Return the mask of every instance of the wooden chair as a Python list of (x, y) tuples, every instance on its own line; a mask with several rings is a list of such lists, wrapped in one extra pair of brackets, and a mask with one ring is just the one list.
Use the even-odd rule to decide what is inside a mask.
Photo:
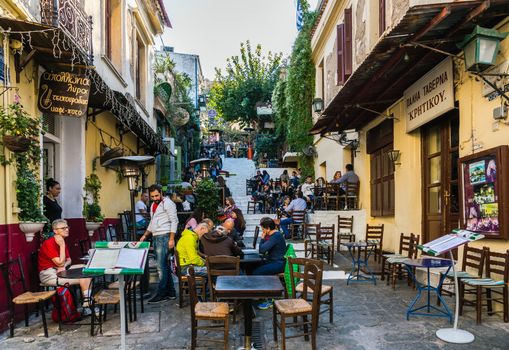
[(294, 210), (291, 214), (293, 222), (289, 225), (290, 230), (291, 234), (291, 239), (294, 239), (295, 233), (296, 228), (298, 230), (296, 231), (302, 230), (305, 223), (306, 211), (302, 211)]
[[(322, 271), (317, 265), (310, 263), (306, 263), (303, 274), (291, 270), (292, 278), (292, 282), (294, 285), (294, 278), (303, 278), (303, 290), (300, 298), (276, 300), (274, 304), (273, 313), (273, 331), (274, 341), (278, 342), (277, 335), (278, 329), (281, 333), (282, 337), (282, 349), (286, 350), (286, 339), (291, 338), (304, 336), (305, 340), (309, 342), (309, 335), (311, 335), (312, 350), (316, 350), (316, 337), (318, 322), (320, 303), (322, 284)], [(286, 334), (286, 327), (304, 327), (304, 333), (288, 336)], [(311, 292), (313, 295), (311, 303), (307, 302), (308, 296)], [(294, 318), (294, 322), (287, 323), (286, 318)], [(295, 321), (297, 317), (302, 317), (304, 321), (300, 322)], [(307, 319), (311, 316), (311, 322)], [(280, 314), (280, 321), (277, 319)], [(311, 331), (308, 330), (311, 326)]]
[[(492, 315), (496, 313), (493, 309), (493, 301), (502, 304), (503, 319), (505, 323), (509, 322), (509, 304), (508, 300), (509, 290), (509, 249), (504, 253), (500, 253), (488, 251), (486, 254), (485, 278), (467, 279), (460, 280), (461, 284), (460, 293), (460, 315), (463, 311), (463, 307), (467, 302), (464, 297), (465, 293), (465, 289), (475, 289), (475, 303), (467, 303), (476, 307), (476, 320), (477, 324), (481, 324), (482, 312), (482, 307), (486, 305), (488, 310), (488, 315)], [(483, 304), (482, 298), (485, 293), (487, 303)], [(495, 299), (494, 294), (500, 297)], [(498, 274), (498, 279), (493, 276)]]
[[(366, 224), (366, 233), (365, 240), (366, 242), (375, 244), (374, 253), (374, 258), (377, 262), (377, 257), (379, 258), (381, 257), (383, 242), (384, 224), (380, 225), (372, 225)], [(367, 249), (364, 253), (367, 254)]]
[(253, 190), (253, 181), (249, 179), (246, 179), (246, 196), (251, 195)]
[[(239, 275), (240, 271), (240, 257), (226, 256), (208, 256), (206, 259), (206, 263), (208, 276), (210, 295), (213, 302), (217, 301), (215, 295), (215, 282), (218, 276), (234, 276)], [(237, 301), (235, 300), (233, 303), (234, 308), (233, 321), (235, 324), (236, 320)]]
[(412, 281), (411, 277), (404, 266), (404, 261), (409, 258), (413, 259), (417, 258), (417, 252), (418, 254), (417, 246), (421, 237), (412, 233), (408, 236), (400, 235), (400, 245), (399, 254), (384, 254), (382, 257), (382, 277), (383, 277), (386, 263), (388, 266), (388, 273), (387, 284), (388, 286), (392, 278), (392, 286), (395, 291), (395, 286), (397, 277), (401, 277), (406, 274), (408, 283), (409, 286)]
[(322, 210), (326, 208), (325, 203), (325, 195), (326, 191), (325, 182), (324, 180), (321, 184), (317, 178), (317, 181), (313, 189), (313, 190), (314, 197), (313, 202), (314, 200), (313, 207), (316, 211), (317, 209)]
[[(470, 247), (468, 244), (464, 245), (461, 267), (456, 272), (458, 280), (467, 278), (471, 279), (478, 278), (482, 278), (485, 265), (486, 254), (490, 250), (487, 248), (478, 248)], [(448, 289), (443, 289), (444, 286), (454, 286), (454, 274), (452, 270), (450, 270), (444, 280), (438, 293), (442, 295), (443, 294), (453, 296), (456, 291), (452, 292)], [(437, 304), (440, 305), (440, 299), (437, 297)], [(439, 277), (443, 277), (443, 272), (441, 272)]]
[(88, 255), (89, 250), (91, 247), (91, 243), (88, 237), (85, 239), (78, 240), (78, 244), (80, 249), (81, 256), (83, 257), (87, 255)]
[(387, 285), (389, 284), (390, 276), (389, 270), (387, 265), (387, 259), (392, 258), (409, 258), (408, 254), (410, 249), (411, 239), (412, 239), (411, 235), (404, 235), (404, 233), (401, 233), (400, 236), (398, 252), (396, 253), (387, 253), (382, 255), (382, 261), (381, 280), (385, 280), (385, 275), (387, 272), (388, 276)]
[(317, 232), (320, 228), (320, 224), (309, 224), (305, 223), (303, 228), (304, 232), (304, 246), (305, 256), (306, 258), (312, 254), (311, 250), (312, 246), (311, 245), (316, 239)]
[(335, 248), (335, 234), (336, 236), (335, 228), (334, 224), (330, 226), (322, 226), (317, 230), (316, 239), (315, 241), (311, 243), (311, 257), (319, 259), (326, 258), (329, 265), (333, 265), (333, 261)]
[(254, 249), (256, 249), (256, 247), (259, 235), (260, 228), (261, 227), (257, 226), (255, 228), (252, 247)]
[[(320, 314), (327, 312), (329, 312), (329, 322), (333, 324), (333, 286), (329, 285), (324, 285), (323, 282), (321, 287), (320, 304)], [(304, 270), (304, 268), (306, 263), (311, 263), (317, 265), (323, 271), (323, 261), (313, 259), (297, 258), (288, 258), (289, 268), (290, 266), (290, 271), (296, 271), (301, 274)], [(297, 283), (292, 289), (292, 298), (296, 298), (297, 296), (302, 294), (303, 290), (303, 283), (297, 278), (291, 280), (295, 283)], [(322, 310), (321, 305), (325, 305), (329, 306), (326, 309)], [(328, 295), (327, 299), (323, 299), (323, 298)], [(312, 294), (309, 290), (308, 292)]]
[(345, 184), (344, 193), (340, 195), (340, 202), (344, 203), (344, 209), (346, 210), (355, 209), (353, 210), (358, 209), (358, 202), (359, 194), (360, 182), (355, 183), (347, 182)]
[[(215, 331), (223, 331), (223, 340), (215, 339), (200, 339), (203, 341), (218, 343), (224, 343), (224, 350), (228, 349), (229, 317), (229, 308), (228, 303), (220, 302), (199, 302), (196, 290), (197, 286), (194, 268), (190, 267), (188, 271), (187, 281), (190, 299), (191, 321), (191, 327), (192, 335), (191, 348), (192, 350), (196, 349), (198, 330)], [(223, 321), (223, 325), (214, 323), (204, 326), (199, 326), (197, 321)]]
[[(179, 257), (177, 250), (175, 248), (176, 275), (178, 279), (179, 297), (179, 307), (182, 308), (183, 306), (184, 291), (185, 292), (189, 293), (188, 276), (182, 275)], [(196, 276), (195, 280), (196, 284), (200, 290), (201, 294), (202, 300), (206, 300), (206, 282), (205, 278), (200, 276)]]
[(352, 215), (350, 218), (346, 217), (342, 217), (338, 214), (338, 223), (337, 246), (337, 250), (339, 253), (342, 240), (346, 239), (349, 242), (354, 242), (355, 240), (355, 236), (353, 233), (353, 222), (354, 218)]
[(331, 209), (331, 205), (334, 210), (339, 210), (340, 188), (340, 184), (332, 183), (327, 183), (325, 187), (325, 206), (327, 210)]
[(253, 213), (251, 214), (256, 214), (257, 209), (258, 205), (259, 202), (255, 201), (248, 201), (247, 208), (247, 214)]
[[(25, 321), (25, 326), (29, 327), (29, 310), (28, 306), (31, 304), (35, 304), (41, 315), (45, 337), (48, 338), (48, 333), (44, 303), (56, 294), (56, 290), (34, 292), (28, 291), (22, 264), (21, 257), (16, 258), (0, 265), (5, 284), (7, 290), (10, 318), (9, 326), (10, 330), (9, 336), (14, 337), (15, 319), (15, 305), (24, 305)], [(16, 289), (18, 284), (21, 284), (21, 293), (16, 295)]]

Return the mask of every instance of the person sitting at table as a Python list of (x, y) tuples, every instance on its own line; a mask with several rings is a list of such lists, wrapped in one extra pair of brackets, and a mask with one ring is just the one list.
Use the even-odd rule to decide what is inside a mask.
[(280, 181), (282, 182), (284, 181), (289, 182), (290, 178), (288, 174), (288, 170), (286, 168), (280, 176)]
[(292, 176), (290, 178), (290, 184), (296, 189), (297, 189), (300, 183), (300, 177), (298, 175), (297, 171), (292, 171)]
[(55, 287), (67, 284), (72, 285), (79, 285), (84, 299), (83, 306), (85, 314), (89, 314), (88, 307), (88, 301), (90, 297), (91, 278), (73, 279), (65, 279), (57, 277), (57, 273), (65, 270), (67, 266), (76, 268), (84, 265), (77, 265), (71, 266), (71, 260), (65, 240), (69, 235), (69, 227), (67, 221), (62, 219), (57, 219), (52, 222), (52, 228), (54, 235), (43, 242), (38, 255), (38, 265), (39, 277), (42, 284)]
[(215, 226), (213, 221), (209, 218), (204, 218), (201, 222), (206, 224), (208, 226), (209, 230), (213, 230)]
[(234, 199), (230, 196), (229, 196), (225, 198), (225, 207), (223, 210), (224, 215), (228, 218), (231, 218), (231, 214), (236, 207), (237, 209)]
[(345, 167), (347, 171), (346, 172), (337, 182), (337, 183), (341, 184), (340, 193), (341, 194), (345, 194), (346, 184), (347, 183), (357, 183), (359, 182), (359, 178), (357, 174), (355, 174), (353, 165), (348, 163)]
[(209, 231), (209, 227), (206, 223), (202, 222), (196, 226), (194, 230), (189, 229), (185, 229), (182, 233), (181, 237), (178, 242), (176, 247), (179, 257), (179, 261), (181, 268), (182, 275), (187, 275), (188, 269), (191, 265), (194, 267), (196, 275), (199, 276), (207, 277), (207, 271), (204, 259), (199, 254), (199, 240)]
[(282, 196), (286, 196), (293, 197), (294, 193), (294, 189), (293, 188), (289, 183), (289, 182), (285, 180), (281, 182), (281, 194)]
[(311, 176), (307, 176), (305, 180), (305, 183), (301, 185), (301, 190), (306, 201), (311, 204), (311, 209), (313, 209), (314, 195), (314, 189), (315, 185), (314, 184)]
[(223, 227), (227, 234), (234, 242), (237, 245), (241, 248), (245, 248), (245, 245), (242, 238), (240, 234), (236, 229), (235, 227), (234, 220), (232, 219), (228, 219), (219, 227)]
[(241, 209), (240, 208), (236, 208), (231, 212), (230, 216), (234, 221), (235, 230), (239, 233), (240, 237), (242, 237), (245, 231), (246, 227), (246, 222), (243, 214)]
[(285, 236), (285, 238), (289, 238), (289, 225), (293, 223), (292, 215), (293, 211), (305, 211), (307, 208), (307, 203), (303, 198), (303, 194), (301, 191), (297, 191), (297, 196), (294, 200), (293, 199), (285, 210), (288, 216), (288, 217), (280, 221), (280, 226)]
[(340, 178), (341, 180), (342, 175), (341, 171), (336, 171), (334, 175), (332, 180), (328, 183), (335, 184), (339, 183)]
[(200, 239), (200, 243), (202, 252), (207, 256), (227, 255), (228, 256), (243, 256), (243, 253), (241, 249), (234, 241), (231, 236), (228, 235), (228, 231), (222, 226), (218, 226), (217, 228), (204, 234)]
[(188, 219), (185, 224), (184, 229), (194, 229), (198, 224), (198, 223), (203, 221), (205, 217), (205, 214), (202, 208), (196, 208)]
[(146, 218), (146, 214), (148, 213), (147, 208), (147, 204), (149, 200), (149, 196), (147, 192), (142, 192), (140, 196), (140, 199), (136, 202), (135, 206), (136, 222), (136, 228), (139, 229), (144, 229), (146, 228), (148, 224)]
[(290, 196), (284, 196), (282, 202), (277, 209), (277, 213), (279, 218), (286, 218), (290, 217), (290, 216), (286, 210), (292, 200)]
[(257, 202), (258, 202), (259, 211), (262, 212), (265, 210), (265, 202), (270, 200), (271, 196), (271, 189), (270, 184), (264, 184), (261, 189), (252, 194), (252, 199)]

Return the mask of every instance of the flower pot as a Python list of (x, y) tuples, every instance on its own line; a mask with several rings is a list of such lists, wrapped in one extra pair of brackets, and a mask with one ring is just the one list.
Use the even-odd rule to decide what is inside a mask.
[(31, 139), (21, 136), (4, 135), (3, 138), (3, 143), (6, 148), (13, 152), (24, 152), (28, 151), (31, 143)]
[(32, 242), (34, 237), (36, 233), (41, 231), (45, 224), (45, 222), (20, 222), (19, 225), (20, 230), (25, 233), (27, 243), (28, 242)]
[(86, 228), (88, 232), (89, 236), (93, 236), (94, 232), (101, 226), (102, 222), (88, 222), (87, 220), (86, 224)]

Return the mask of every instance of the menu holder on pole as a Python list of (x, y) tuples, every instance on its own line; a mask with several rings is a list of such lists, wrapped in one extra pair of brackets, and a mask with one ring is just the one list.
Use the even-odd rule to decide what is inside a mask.
[(91, 257), (87, 265), (83, 270), (84, 273), (96, 274), (98, 273), (118, 275), (120, 302), (120, 315), (121, 323), (120, 327), (121, 335), (121, 349), (126, 349), (126, 318), (124, 286), (125, 284), (124, 275), (143, 274), (148, 254), (148, 250), (150, 246), (150, 242), (96, 242), (95, 247), (91, 254)]
[(455, 229), (449, 234), (427, 243), (423, 245), (418, 245), (417, 248), (430, 255), (437, 256), (448, 252), (452, 263), (455, 291), (455, 311), (454, 324), (453, 328), (443, 328), (436, 331), (437, 338), (450, 343), (464, 344), (473, 342), (475, 338), (473, 334), (465, 330), (458, 329), (459, 303), (458, 282), (452, 250), (464, 244), (484, 238), (484, 235), (466, 230)]

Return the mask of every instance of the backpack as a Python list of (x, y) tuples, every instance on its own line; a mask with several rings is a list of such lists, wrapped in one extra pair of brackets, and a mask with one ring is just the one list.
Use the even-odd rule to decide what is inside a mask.
[[(56, 322), (71, 323), (80, 319), (82, 313), (78, 312), (71, 293), (69, 289), (69, 285), (67, 284), (57, 288), (57, 294), (52, 297), (52, 302), (54, 306), (51, 316), (53, 321)], [(60, 320), (59, 318), (58, 311), (60, 311)]]

